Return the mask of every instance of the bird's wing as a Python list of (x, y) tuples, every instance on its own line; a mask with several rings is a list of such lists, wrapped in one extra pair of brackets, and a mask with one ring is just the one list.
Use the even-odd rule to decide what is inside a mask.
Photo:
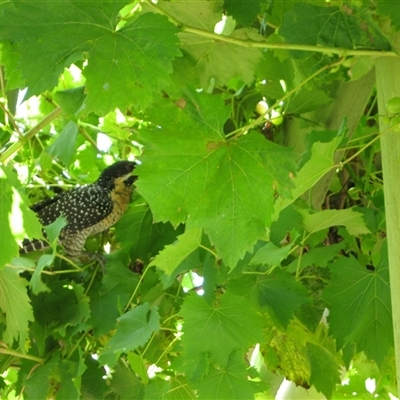
[(30, 206), (30, 209), (35, 212), (37, 213), (39, 212), (46, 207), (53, 203), (57, 201), (62, 197), (64, 196), (66, 192), (62, 192), (50, 198), (47, 198)]
[(64, 216), (67, 221), (67, 226), (63, 229), (70, 233), (77, 232), (90, 227), (100, 222), (104, 219), (112, 212), (113, 206), (109, 191), (97, 185), (91, 184), (74, 189), (56, 196), (53, 201), (49, 201), (44, 207), (41, 207), (37, 213), (42, 224), (47, 225), (53, 223), (59, 216)]

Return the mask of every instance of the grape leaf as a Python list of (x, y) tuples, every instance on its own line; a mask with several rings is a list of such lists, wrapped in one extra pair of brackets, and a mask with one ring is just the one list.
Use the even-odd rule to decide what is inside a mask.
[(171, 380), (171, 385), (169, 390), (165, 395), (166, 400), (194, 400), (198, 398), (197, 394), (187, 383), (185, 377), (177, 374)]
[(302, 256), (301, 260), (297, 259), (294, 260), (286, 267), (288, 272), (294, 272), (297, 270), (301, 270), (307, 266), (314, 265), (320, 267), (324, 267), (333, 259), (339, 255), (341, 251), (345, 248), (346, 242), (339, 242), (341, 243), (331, 244), (328, 246), (316, 247), (307, 252)]
[(291, 113), (300, 114), (312, 111), (330, 102), (331, 100), (327, 93), (321, 90), (313, 89), (315, 90), (300, 90), (295, 96), (291, 97), (288, 103), (286, 110), (287, 113)]
[(156, 266), (160, 268), (168, 274), (171, 275), (178, 266), (183, 261), (193, 252), (198, 248), (201, 243), (202, 233), (202, 229), (192, 229), (184, 231), (186, 232), (178, 237), (176, 242), (170, 245), (166, 246), (164, 250), (156, 256), (149, 266)]
[(105, 371), (101, 367), (98, 361), (93, 359), (89, 354), (85, 359), (86, 369), (82, 376), (81, 385), (81, 398), (88, 399), (97, 399), (104, 398), (109, 388), (106, 382), (103, 378)]
[(169, 380), (167, 382), (165, 379), (155, 378), (150, 381), (150, 384), (145, 387), (145, 397), (143, 398), (150, 400), (166, 400), (169, 398), (165, 395), (170, 392), (170, 386), (171, 384)]
[(15, 172), (9, 166), (2, 166), (0, 169), (0, 224), (2, 228), (0, 231), (0, 244), (3, 250), (0, 253), (0, 267), (12, 259), (12, 257), (18, 254), (18, 247), (12, 235), (20, 236), (25, 233), (30, 237), (42, 238), (42, 227), (36, 215), (27, 207), (28, 201), (21, 189), (21, 185)]
[[(33, 370), (29, 377), (24, 383), (25, 392), (28, 399), (37, 399), (49, 397), (50, 392), (53, 397), (55, 388), (60, 381), (60, 373), (59, 369), (60, 357), (60, 353), (58, 352), (53, 354), (47, 362), (39, 366)], [(75, 395), (72, 399), (76, 399)]]
[(0, 307), (6, 315), (6, 329), (3, 335), (3, 339), (6, 344), (12, 346), (14, 339), (19, 341), (19, 346), (23, 351), (25, 348), (25, 342), (28, 336), (28, 322), (34, 320), (32, 309), (26, 288), (27, 283), (24, 279), (20, 278), (17, 271), (6, 267), (0, 271)]
[[(39, 323), (44, 327), (51, 325), (52, 331), (56, 333), (58, 337), (67, 337), (74, 332), (80, 332), (86, 328), (86, 322), (90, 316), (89, 301), (89, 297), (84, 292), (84, 288), (76, 283), (62, 280), (47, 280), (46, 284), (51, 289), (50, 293), (40, 293), (32, 298), (32, 304), (34, 311), (35, 321)], [(46, 312), (42, 312), (45, 308)]]
[[(199, 76), (202, 87), (207, 90), (216, 85), (218, 86), (228, 84), (230, 79), (239, 77), (245, 83), (250, 85), (254, 78), (254, 74), (257, 64), (262, 59), (262, 53), (261, 49), (248, 47), (242, 47), (238, 49), (237, 45), (212, 39), (199, 38), (199, 36), (194, 34), (184, 32), (179, 35), (182, 49), (190, 55), (194, 61), (194, 72)], [(263, 39), (254, 29), (236, 29), (231, 36), (237, 39), (245, 40), (250, 38), (259, 41)]]
[(239, 352), (233, 352), (229, 357), (228, 365), (224, 368), (219, 368), (211, 367), (209, 374), (201, 381), (194, 385), (198, 391), (199, 395), (199, 399), (208, 400), (229, 400), (234, 399), (238, 400), (254, 398), (254, 394), (267, 388), (265, 386), (249, 380), (249, 370), (244, 361), (243, 355)]
[(76, 139), (78, 131), (78, 125), (73, 121), (69, 121), (55, 139), (49, 146), (46, 150), (47, 153), (54, 158), (57, 158), (68, 168), (74, 157), (76, 152)]
[(86, 96), (84, 92), (85, 87), (79, 87), (60, 91), (56, 91), (53, 95), (54, 100), (58, 103), (66, 114), (72, 116), (77, 114), (81, 109)]
[(392, 24), (396, 29), (396, 30), (400, 30), (400, 3), (396, 2), (389, 2), (386, 0), (378, 0), (377, 4), (378, 4), (377, 10), (380, 15), (382, 15), (389, 16)]
[(153, 93), (162, 90), (169, 82), (169, 74), (172, 70), (171, 61), (180, 54), (178, 47), (177, 30), (165, 17), (151, 13), (144, 14), (119, 29), (118, 24), (118, 12), (127, 2), (119, 0), (105, 1), (80, 1), (70, 0), (51, 2), (11, 2), (2, 4), (0, 18), (0, 40), (9, 40), (15, 43), (14, 50), (20, 55), (18, 66), (28, 88), (26, 98), (55, 87), (62, 71), (72, 63), (87, 58), (88, 64), (83, 71), (86, 78), (87, 98), (85, 112), (95, 111), (104, 114), (117, 107), (124, 109), (131, 105), (146, 107), (151, 102)]
[(144, 345), (150, 337), (152, 333), (159, 329), (159, 315), (156, 307), (151, 309), (148, 303), (140, 305), (118, 318), (118, 325), (115, 333), (101, 353), (99, 359), (102, 364), (107, 364), (111, 366), (115, 364), (120, 353), (126, 351), (133, 350), (140, 346)]
[[(265, 227), (270, 224), (274, 197), (272, 171), (282, 166), (281, 173), (289, 181), (288, 165), (292, 165), (289, 151), (285, 152), (282, 147), (266, 140), (259, 133), (251, 132), (237, 139), (225, 140), (222, 135), (221, 128), (229, 112), (218, 97), (201, 94), (191, 94), (191, 102), (187, 101), (183, 109), (175, 105), (156, 109), (156, 114), (151, 113), (151, 120), (161, 128), (140, 133), (139, 138), (145, 149), (141, 158), (142, 163), (137, 169), (140, 178), (137, 184), (138, 191), (148, 202), (156, 220), (165, 221), (169, 220), (175, 225), (186, 220), (187, 226), (191, 228), (203, 228), (225, 262), (233, 268), (246, 251), (250, 251), (256, 240), (265, 236)], [(180, 130), (175, 129), (177, 125), (181, 126)]]
[(304, 165), (297, 174), (293, 181), (295, 186), (295, 187), (292, 191), (292, 198), (278, 198), (275, 207), (275, 219), (279, 214), (279, 212), (288, 206), (309, 189), (325, 175), (334, 165), (333, 156), (336, 149), (339, 145), (342, 139), (340, 136), (338, 136), (328, 143), (318, 142), (313, 143), (311, 150), (312, 156)]
[(164, 16), (148, 13), (139, 17), (132, 23), (115, 32), (98, 40), (91, 51), (88, 67), (83, 70), (87, 80), (87, 111), (94, 110), (104, 114), (117, 107), (123, 110), (132, 104), (136, 107), (142, 109), (146, 108), (153, 99), (153, 92), (159, 92), (169, 84), (170, 80), (169, 75), (172, 71), (171, 61), (181, 54), (178, 48), (177, 30)]
[(291, 250), (290, 246), (279, 247), (275, 246), (272, 242), (268, 242), (256, 251), (253, 256), (249, 262), (250, 265), (262, 264), (272, 266), (279, 266), (281, 261), (286, 258), (289, 254)]
[(266, 347), (266, 358), (269, 359), (268, 355), (271, 347), (274, 351), (273, 355), (267, 363), (279, 368), (280, 372), (289, 380), (300, 386), (309, 387), (310, 369), (311, 369), (308, 355), (306, 351), (305, 346), (308, 341), (313, 341), (313, 335), (297, 319), (293, 319), (284, 332), (273, 328), (269, 332), (271, 339), (270, 343)]
[(131, 368), (138, 376), (144, 384), (148, 384), (149, 380), (149, 377), (147, 373), (146, 362), (142, 355), (139, 355), (133, 352), (129, 352), (128, 356), (127, 354), (127, 359)]
[(224, 5), (228, 13), (232, 15), (238, 23), (247, 26), (253, 22), (257, 15), (260, 10), (260, 4), (258, 1), (240, 0), (225, 0)]
[(206, 0), (186, 0), (184, 8), (180, 5), (183, 4), (178, 0), (173, 0), (166, 2), (159, 2), (160, 9), (161, 9), (181, 22), (185, 25), (201, 29), (207, 31), (213, 31), (215, 24), (220, 20), (223, 13), (223, 0), (217, 0), (210, 1)]
[(261, 340), (261, 334), (262, 320), (250, 303), (243, 298), (228, 294), (222, 295), (217, 304), (211, 305), (202, 297), (195, 294), (187, 297), (181, 309), (180, 313), (184, 320), (182, 341), (187, 358), (197, 358), (204, 352), (208, 352), (211, 362), (218, 364), (222, 369), (228, 365), (229, 357), (232, 351), (239, 350), (245, 350)]
[(107, 272), (103, 279), (100, 287), (93, 287), (93, 291), (89, 292), (90, 298), (90, 303), (91, 317), (88, 323), (92, 326), (96, 337), (107, 333), (115, 327), (116, 321), (121, 314), (121, 308), (125, 305), (132, 293), (132, 288), (136, 286), (139, 278), (128, 269), (121, 263), (112, 263), (111, 266), (107, 266)]
[(230, 283), (229, 288), (234, 293), (251, 299), (260, 307), (265, 307), (269, 312), (275, 323), (279, 326), (286, 327), (293, 316), (293, 312), (303, 304), (309, 303), (306, 289), (290, 274), (278, 268), (276, 268), (272, 273), (264, 276), (256, 276), (236, 279)]
[(207, 351), (202, 353), (196, 358), (187, 359), (183, 351), (182, 354), (173, 361), (173, 367), (179, 372), (185, 374), (186, 378), (189, 382), (196, 382), (200, 381), (209, 370), (209, 364), (210, 364)]
[(43, 269), (47, 266), (51, 266), (55, 258), (54, 254), (44, 254), (40, 256), (30, 281), (29, 284), (32, 290), (32, 293), (36, 295), (42, 292), (51, 292), (50, 288), (43, 282), (42, 277), (42, 273)]
[(120, 362), (113, 367), (114, 371), (112, 375), (111, 386), (115, 393), (119, 394), (121, 400), (138, 399), (143, 399), (144, 390), (144, 386), (135, 373), (128, 368)]
[(12, 208), (12, 204), (13, 192), (12, 187), (9, 183), (6, 178), (2, 173), (2, 171), (0, 168), (0, 223), (2, 228), (0, 230), (0, 245), (2, 249), (0, 253), (0, 269), (15, 256), (18, 252), (18, 246), (13, 237), (13, 235), (10, 227), (9, 218)]
[(332, 278), (330, 284), (324, 291), (323, 297), (330, 304), (329, 325), (331, 334), (335, 337), (340, 348), (352, 341), (356, 343), (358, 351), (364, 351), (368, 357), (381, 363), (386, 355), (389, 348), (393, 346), (393, 336), (387, 252), (386, 246), (382, 252), (381, 259), (374, 271), (369, 271), (352, 256), (336, 260), (330, 267), (332, 271)]
[(308, 232), (312, 233), (334, 226), (344, 226), (350, 234), (355, 236), (370, 233), (363, 219), (363, 214), (360, 213), (351, 209), (344, 209), (340, 210), (324, 210), (314, 213), (315, 214), (304, 213), (303, 222), (304, 226)]
[[(84, 371), (86, 367), (82, 359), (80, 358), (76, 361), (69, 359), (63, 359), (59, 364), (60, 377), (60, 381), (58, 385), (54, 385), (54, 381), (49, 384), (50, 388), (55, 386), (57, 389), (57, 393), (56, 398), (59, 399), (78, 400), (81, 398), (79, 393), (81, 376)], [(78, 380), (79, 384), (76, 383)]]
[[(286, 42), (291, 43), (328, 46), (334, 46), (352, 49), (359, 47), (375, 48), (389, 50), (390, 46), (382, 33), (375, 26), (369, 25), (364, 21), (354, 15), (353, 13), (349, 14), (335, 6), (328, 7), (302, 3), (295, 3), (292, 9), (287, 12), (279, 32), (284, 37)], [(363, 23), (363, 29), (360, 27)]]
[(311, 370), (310, 379), (310, 383), (313, 384), (318, 391), (323, 393), (328, 399), (330, 399), (335, 388), (336, 384), (340, 382), (339, 375), (339, 366), (334, 356), (322, 346), (309, 342), (306, 345), (306, 352), (308, 356)]
[(174, 241), (177, 235), (183, 232), (183, 226), (179, 226), (175, 230), (170, 223), (155, 223), (151, 212), (147, 203), (140, 197), (133, 202), (123, 216), (115, 226), (116, 237), (116, 241), (121, 243), (121, 246), (129, 252), (132, 260), (140, 259), (146, 263), (149, 259), (162, 250), (164, 246)]
[(47, 362), (35, 368), (24, 383), (24, 387), (26, 387), (27, 399), (35, 399), (53, 397), (51, 398), (77, 400), (80, 398), (78, 390), (74, 382), (75, 379), (79, 379), (84, 371), (85, 366), (81, 360), (75, 361), (68, 359), (60, 360), (60, 352), (55, 352)]
[(266, 52), (257, 67), (256, 74), (260, 81), (265, 81), (264, 85), (260, 86), (260, 91), (267, 99), (271, 99), (277, 100), (284, 96), (285, 92), (280, 81), (283, 81), (287, 89), (293, 88), (293, 81), (294, 75), (293, 64), (290, 58), (288, 57), (282, 60), (277, 57), (271, 52)]

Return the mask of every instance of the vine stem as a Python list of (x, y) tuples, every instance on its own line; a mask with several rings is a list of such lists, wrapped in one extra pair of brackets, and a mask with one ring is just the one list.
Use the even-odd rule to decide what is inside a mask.
[(0, 155), (0, 163), (4, 163), (12, 156), (22, 148), (26, 143), (28, 141), (34, 136), (45, 126), (55, 119), (60, 115), (61, 115), (62, 111), (61, 107), (57, 107), (45, 117), (35, 126), (28, 131), (25, 135), (21, 136), (19, 140), (11, 145), (11, 146)]
[(148, 270), (149, 270), (149, 266), (147, 266), (140, 277), (138, 282), (131, 296), (124, 309), (123, 313), (126, 313), (135, 296), (139, 289), (139, 287), (143, 280)]
[[(395, 132), (397, 128), (398, 130), (400, 127), (400, 122), (397, 123), (392, 125), (383, 130), (377, 135), (367, 143), (363, 146), (360, 149), (345, 160), (337, 164), (333, 165), (331, 169), (336, 169), (341, 167), (346, 164), (347, 164), (362, 153), (370, 146), (375, 142), (379, 140), (386, 134), (390, 132)], [(343, 150), (348, 149), (346, 148), (344, 149), (340, 149), (338, 150)]]
[[(400, 66), (400, 60), (396, 59), (391, 59), (383, 58), (378, 61), (375, 69), (378, 104), (378, 110), (381, 117), (379, 123), (381, 133), (380, 138), (382, 161), (382, 168), (384, 184), (384, 193), (387, 237), (388, 257), (391, 301), (393, 330), (397, 381), (399, 385), (400, 379), (400, 300), (399, 296), (400, 286), (400, 271), (399, 267), (400, 259), (400, 249), (399, 245), (400, 237), (400, 210), (399, 206), (400, 188), (398, 183), (400, 171), (399, 157), (400, 151), (400, 138), (399, 134), (383, 116), (387, 113), (386, 105), (390, 99), (400, 96), (400, 80), (392, 78), (397, 76)], [(398, 32), (394, 38), (395, 44), (400, 45), (400, 35)], [(397, 389), (400, 396), (400, 385)]]
[(0, 354), (4, 354), (26, 359), (38, 362), (42, 364), (46, 361), (46, 359), (38, 357), (32, 355), (26, 354), (9, 349), (1, 348), (0, 346)]
[[(46, 275), (54, 276), (59, 275), (73, 273), (77, 273), (76, 269), (72, 269), (74, 270), (69, 270), (51, 271), (43, 270), (39, 273)], [(35, 272), (36, 268), (23, 267), (14, 265), (7, 263), (6, 262), (5, 267), (18, 270), (21, 271)], [(83, 271), (83, 268), (79, 270)]]
[(259, 41), (238, 39), (233, 37), (217, 34), (197, 28), (186, 25), (155, 4), (150, 0), (143, 0), (152, 10), (167, 17), (169, 21), (179, 28), (182, 32), (195, 34), (209, 39), (232, 44), (243, 47), (251, 48), (272, 49), (293, 50), (322, 53), (337, 54), (341, 57), (347, 55), (347, 56), (390, 57), (398, 57), (398, 54), (392, 51), (369, 50), (349, 49), (338, 47), (332, 47), (284, 43), (270, 43), (265, 40)]

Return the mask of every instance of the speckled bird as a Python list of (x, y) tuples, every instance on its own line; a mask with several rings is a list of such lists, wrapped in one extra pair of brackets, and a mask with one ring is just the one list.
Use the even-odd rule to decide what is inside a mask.
[[(37, 215), (42, 225), (46, 226), (54, 222), (58, 217), (63, 216), (67, 220), (67, 224), (61, 231), (59, 239), (67, 257), (75, 261), (79, 261), (85, 253), (83, 251), (86, 239), (90, 236), (105, 231), (117, 222), (125, 212), (129, 203), (132, 191), (132, 184), (137, 179), (133, 173), (136, 163), (128, 161), (119, 161), (104, 169), (100, 176), (94, 183), (81, 186), (61, 193), (53, 197), (35, 204), (31, 208)], [(20, 250), (21, 254), (43, 249), (50, 246), (47, 242), (37, 239), (25, 239)]]

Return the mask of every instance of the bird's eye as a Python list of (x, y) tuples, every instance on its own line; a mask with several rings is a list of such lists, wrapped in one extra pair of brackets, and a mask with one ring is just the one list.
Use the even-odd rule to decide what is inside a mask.
[(127, 169), (129, 172), (133, 171), (134, 167), (134, 165), (133, 164), (129, 164), (127, 165)]

